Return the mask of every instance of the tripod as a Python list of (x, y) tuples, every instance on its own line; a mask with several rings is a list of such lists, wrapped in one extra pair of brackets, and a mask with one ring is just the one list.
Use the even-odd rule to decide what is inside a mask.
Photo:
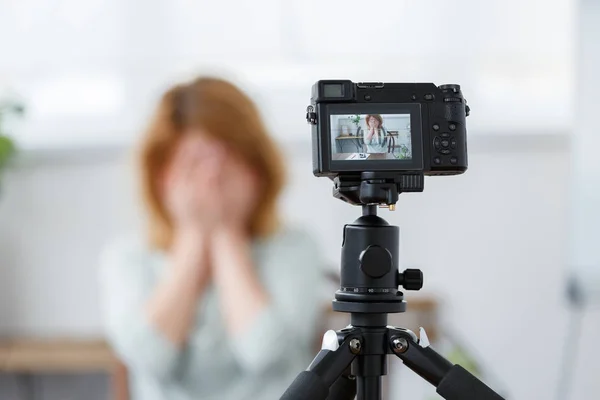
[[(422, 329), (420, 341), (411, 330), (387, 326), (387, 314), (406, 311), (406, 303), (397, 287), (402, 286), (407, 290), (419, 290), (423, 283), (423, 276), (420, 270), (411, 269), (398, 273), (399, 228), (388, 224), (383, 218), (377, 216), (377, 205), (363, 205), (363, 215), (354, 222), (345, 226), (341, 260), (341, 288), (336, 292), (333, 307), (334, 311), (350, 313), (351, 321), (349, 326), (336, 332), (328, 331), (325, 335), (322, 348), (306, 371), (300, 373), (280, 400), (351, 400), (356, 396), (358, 400), (382, 400), (381, 379), (387, 372), (387, 354), (393, 354), (401, 358), (405, 365), (436, 387), (437, 393), (447, 400), (502, 400), (504, 399), (459, 365), (454, 365), (433, 350), (429, 345)], [(334, 197), (356, 196), (348, 199), (355, 204), (368, 198), (372, 204), (380, 201), (395, 205), (399, 191), (396, 185), (374, 180), (346, 185), (336, 181)]]

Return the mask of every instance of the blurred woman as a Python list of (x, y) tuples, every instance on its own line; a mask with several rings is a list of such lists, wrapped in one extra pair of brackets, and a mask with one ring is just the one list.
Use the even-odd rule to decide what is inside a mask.
[(129, 368), (132, 400), (274, 399), (279, 397), (297, 373), (306, 368), (311, 358), (319, 307), (319, 258), (313, 242), (302, 232), (281, 228), (275, 207), (285, 178), (281, 156), (266, 130), (252, 101), (235, 86), (219, 79), (201, 78), (190, 83), (176, 86), (164, 95), (141, 147), (142, 184), (149, 218), (147, 237), (122, 240), (109, 247), (102, 260), (101, 281), (108, 337), (117, 354)]
[(377, 114), (373, 115), (369, 114), (366, 117), (367, 130), (363, 134), (367, 153), (387, 153), (387, 133), (383, 125), (383, 120), (381, 116)]

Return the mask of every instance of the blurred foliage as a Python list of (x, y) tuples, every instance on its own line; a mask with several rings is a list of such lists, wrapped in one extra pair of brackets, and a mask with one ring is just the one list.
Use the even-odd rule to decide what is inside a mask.
[[(445, 357), (453, 364), (459, 364), (469, 372), (478, 378), (482, 380), (482, 375), (481, 370), (477, 362), (473, 356), (464, 348), (459, 345), (454, 344), (450, 350), (446, 352)], [(433, 400), (441, 399), (441, 397), (436, 396), (427, 399)]]
[(398, 146), (400, 150), (400, 154), (393, 154), (395, 155), (397, 159), (410, 159), (412, 156), (409, 155), (410, 151), (408, 147), (404, 144), (401, 144)]
[(8, 115), (24, 115), (25, 110), (23, 105), (15, 102), (0, 102), (0, 172), (9, 159), (15, 153), (16, 147), (13, 141), (5, 131), (5, 127), (4, 123)]
[(478, 364), (472, 355), (465, 349), (457, 345), (447, 354), (448, 360), (455, 364), (459, 364), (469, 372), (479, 378), (481, 378), (481, 372), (480, 368)]
[(15, 146), (13, 142), (9, 137), (0, 134), (0, 171), (10, 157), (14, 154), (15, 150)]

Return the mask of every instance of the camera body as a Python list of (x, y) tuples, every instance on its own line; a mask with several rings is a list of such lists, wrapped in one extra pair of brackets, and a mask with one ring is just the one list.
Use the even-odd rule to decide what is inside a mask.
[(405, 191), (423, 191), (423, 175), (455, 175), (463, 173), (467, 168), (466, 118), (470, 111), (458, 85), (452, 84), (437, 86), (432, 83), (354, 83), (349, 80), (321, 80), (313, 85), (311, 103), (307, 110), (307, 121), (312, 125), (313, 171), (316, 176), (326, 176), (332, 179), (341, 178), (346, 181), (350, 178), (358, 179), (365, 172), (388, 177), (396, 177), (395, 182), (405, 182)]

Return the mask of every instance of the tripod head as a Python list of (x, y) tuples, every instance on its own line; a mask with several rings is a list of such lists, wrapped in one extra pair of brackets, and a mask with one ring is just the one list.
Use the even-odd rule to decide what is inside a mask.
[(359, 180), (335, 178), (334, 196), (352, 203), (361, 202), (364, 215), (344, 227), (341, 262), (341, 288), (336, 292), (333, 309), (340, 312), (378, 314), (405, 312), (406, 304), (398, 287), (402, 286), (407, 290), (420, 290), (423, 284), (423, 276), (421, 270), (409, 269), (400, 274), (398, 269), (399, 251), (399, 228), (388, 224), (385, 220), (377, 215), (377, 204), (384, 204), (390, 207), (395, 204), (402, 189), (398, 175), (364, 172)]
[(397, 289), (402, 286), (407, 290), (420, 290), (423, 284), (423, 276), (421, 270), (409, 269), (400, 274), (398, 269), (399, 251), (399, 228), (388, 224), (385, 220), (376, 214), (377, 208), (373, 205), (365, 205), (363, 209), (363, 215), (352, 223), (345, 226), (341, 260), (341, 284), (333, 302), (333, 309), (340, 312), (378, 314), (405, 312), (406, 306), (402, 292)]
[(402, 293), (397, 289), (401, 286), (407, 290), (420, 290), (423, 284), (423, 275), (420, 270), (412, 269), (399, 273), (399, 228), (388, 224), (385, 220), (377, 215), (377, 206), (382, 204), (392, 208), (407, 183), (419, 182), (418, 175), (404, 180), (396, 175), (363, 172), (361, 176), (348, 179), (335, 178), (334, 196), (351, 203), (362, 205), (363, 215), (344, 227), (341, 257), (341, 284), (332, 303), (334, 311), (350, 313), (350, 326), (338, 331), (328, 331), (324, 339), (323, 348), (306, 371), (302, 372), (283, 395), (282, 400), (351, 400), (356, 396), (357, 400), (382, 400), (381, 378), (387, 374), (387, 355), (394, 354), (403, 360), (404, 364), (437, 388), (437, 392), (447, 400), (503, 400), (495, 392), (458, 365), (454, 365), (430, 348), (423, 329), (420, 339), (412, 332), (406, 329), (387, 326), (388, 314), (403, 312), (407, 309)]

